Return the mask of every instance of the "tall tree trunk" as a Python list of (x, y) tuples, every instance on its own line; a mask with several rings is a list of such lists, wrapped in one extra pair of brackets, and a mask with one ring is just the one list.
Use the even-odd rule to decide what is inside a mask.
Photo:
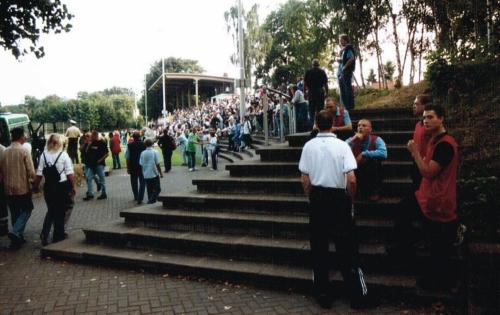
[(377, 53), (377, 56), (379, 64), (379, 77), (382, 84), (383, 88), (387, 89), (387, 83), (385, 79), (385, 72), (383, 63), (381, 53), (379, 42), (378, 31), (379, 26), (378, 19), (376, 19), (375, 24), (374, 35), (375, 33), (375, 45)]
[(399, 45), (399, 38), (397, 32), (397, 14), (394, 14), (393, 11), (392, 6), (389, 0), (386, 0), (386, 4), (389, 10), (390, 15), (392, 20), (393, 30), (394, 41), (396, 53), (396, 60), (397, 64), (398, 72), (397, 80), (402, 84), (402, 78), (403, 74), (402, 69), (400, 52)]
[(358, 56), (359, 62), (360, 76), (363, 89), (364, 88), (366, 88), (363, 72), (363, 59), (361, 54), (361, 50), (358, 43), (357, 45), (356, 43), (356, 48)]
[(420, 41), (419, 54), (419, 64), (418, 68), (419, 73), (418, 75), (418, 79), (419, 83), (421, 81), (422, 63), (423, 48), (424, 34), (425, 30), (425, 26), (426, 25), (422, 24)]

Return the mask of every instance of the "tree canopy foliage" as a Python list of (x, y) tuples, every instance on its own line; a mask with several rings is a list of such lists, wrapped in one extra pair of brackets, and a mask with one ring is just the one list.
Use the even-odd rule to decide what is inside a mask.
[(22, 56), (32, 52), (38, 59), (45, 55), (44, 47), (39, 44), (39, 40), (42, 33), (48, 33), (53, 32), (57, 34), (63, 32), (69, 32), (73, 26), (69, 22), (74, 16), (68, 12), (67, 6), (59, 0), (31, 1), (9, 0), (2, 0), (0, 3), (0, 46), (9, 51), (18, 59)]
[(28, 114), (32, 120), (38, 123), (45, 123), (66, 122), (70, 119), (77, 121), (82, 127), (91, 130), (95, 129), (100, 130), (111, 130), (125, 128), (135, 126), (136, 122), (133, 117), (134, 105), (134, 93), (130, 90), (125, 88), (113, 87), (113, 88), (91, 93), (87, 92), (79, 92), (76, 99), (64, 99), (56, 95), (50, 95), (40, 100), (32, 96), (26, 96), (24, 103), (19, 105), (2, 107), (2, 111), (21, 112)]
[[(423, 77), (422, 58), (443, 58), (451, 62), (485, 59), (492, 60), (500, 57), (500, 8), (495, 0), (458, 0), (454, 1), (438, 0), (368, 0), (364, 1), (350, 0), (289, 0), (270, 13), (262, 24), (250, 13), (258, 10), (255, 4), (244, 17), (245, 54), (245, 68), (258, 78), (275, 86), (284, 83), (294, 83), (297, 77), (304, 73), (313, 58), (319, 58), (323, 67), (332, 69), (332, 62), (339, 57), (338, 36), (343, 33), (348, 34), (357, 53), (357, 71), (361, 78), (361, 84), (364, 85), (363, 62), (370, 56), (376, 56), (377, 68), (374, 74), (383, 87), (387, 86), (386, 79), (394, 76), (400, 83), (406, 68), (410, 78), (410, 83)], [(236, 7), (232, 7), (224, 14), (228, 29), (236, 40), (237, 11)], [(384, 60), (382, 44), (386, 40), (393, 45), (396, 57), (394, 61)], [(258, 33), (259, 39), (246, 42)], [(391, 69), (385, 70), (388, 62)], [(233, 57), (232, 62), (238, 61)], [(371, 82), (374, 77), (370, 75)]]

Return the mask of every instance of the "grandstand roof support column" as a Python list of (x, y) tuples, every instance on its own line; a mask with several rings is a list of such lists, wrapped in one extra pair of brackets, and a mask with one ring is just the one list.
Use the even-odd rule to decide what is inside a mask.
[(180, 108), (179, 107), (179, 99), (178, 88), (175, 88), (176, 102), (176, 109)]
[(188, 88), (188, 108), (192, 107), (191, 106), (191, 90), (189, 86)]
[(164, 59), (162, 56), (162, 67), (163, 93), (163, 98), (162, 111), (164, 122), (164, 127), (166, 127), (166, 105), (166, 91), (165, 76)]
[(199, 106), (199, 86), (198, 81), (200, 80), (196, 79), (195, 80), (195, 100), (196, 108), (200, 107)]

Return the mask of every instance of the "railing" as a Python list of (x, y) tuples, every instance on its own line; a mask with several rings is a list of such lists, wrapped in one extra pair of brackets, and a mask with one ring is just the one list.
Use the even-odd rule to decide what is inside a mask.
[[(279, 132), (280, 142), (284, 142), (286, 134), (291, 134), (296, 132), (296, 116), (295, 107), (289, 102), (290, 96), (278, 90), (270, 88), (265, 88), (263, 95), (260, 100), (263, 110), (263, 125), (265, 140), (265, 144), (269, 146), (269, 134), (268, 111), (269, 107), (268, 94), (270, 92), (279, 95), (279, 102), (280, 106), (279, 117)], [(288, 128), (284, 128), (286, 126), (284, 117), (285, 105), (288, 113)]]

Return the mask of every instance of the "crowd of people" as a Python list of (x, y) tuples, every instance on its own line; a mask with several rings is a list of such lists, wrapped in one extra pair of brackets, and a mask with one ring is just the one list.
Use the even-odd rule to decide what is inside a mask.
[[(19, 249), (25, 241), (23, 233), (33, 208), (32, 191), (37, 190), (44, 177), (43, 194), (48, 207), (40, 237), (43, 245), (49, 244), (50, 231), (53, 227), (52, 241), (57, 242), (65, 238), (65, 226), (71, 213), (76, 189), (76, 173), (81, 161), (87, 185), (85, 202), (95, 198), (94, 183), (99, 194), (98, 200), (107, 199), (105, 161), (111, 151), (114, 169), (121, 169), (120, 155), (124, 146), (127, 171), (130, 176), (131, 187), (136, 204), (142, 204), (146, 190), (149, 204), (156, 202), (161, 191), (160, 179), (172, 169), (172, 154), (177, 148), (182, 154), (184, 164), (190, 172), (196, 171), (196, 152), (202, 152), (202, 166), (217, 170), (220, 137), (227, 137), (230, 150), (239, 151), (251, 145), (251, 132), (262, 132), (264, 125), (264, 110), (268, 110), (269, 134), (277, 136), (283, 131), (289, 130), (289, 107), (280, 105), (279, 97), (287, 94), (291, 104), (295, 107), (297, 132), (311, 131), (311, 139), (304, 146), (299, 164), (304, 191), (310, 203), (311, 246), (315, 296), (322, 307), (330, 307), (332, 301), (329, 287), (329, 239), (333, 231), (340, 269), (350, 291), (352, 308), (363, 308), (374, 304), (370, 297), (359, 261), (353, 204), (355, 200), (380, 201), (382, 194), (383, 162), (388, 156), (385, 141), (373, 132), (372, 123), (367, 119), (359, 119), (354, 133), (349, 112), (355, 105), (350, 82), (355, 65), (355, 54), (347, 36), (341, 35), (340, 40), (341, 49), (338, 72), (341, 93), (339, 102), (329, 97), (327, 79), (316, 58), (312, 62), (312, 66), (298, 82), (283, 89), (283, 93), (270, 94), (268, 106), (264, 106), (260, 100), (267, 92), (263, 89), (248, 99), (245, 113), (239, 114), (239, 99), (235, 97), (213, 103), (202, 103), (199, 108), (177, 109), (170, 113), (164, 125), (149, 131), (113, 131), (106, 137), (97, 131), (81, 133), (73, 120), (66, 133), (67, 151), (64, 136), (56, 134), (49, 135), (45, 149), (37, 160), (36, 167), (26, 146), (26, 136), (22, 128), (11, 129), (12, 144), (7, 148), (0, 146), (0, 235), (8, 234), (13, 249)], [(413, 245), (417, 236), (413, 223), (419, 221), (430, 249), (431, 265), (425, 266), (423, 276), (417, 284), (425, 288), (441, 288), (453, 286), (454, 276), (449, 268), (457, 227), (456, 181), (458, 161), (457, 143), (446, 131), (444, 124), (445, 113), (442, 107), (434, 104), (429, 95), (417, 95), (414, 104), (414, 114), (420, 118), (415, 127), (413, 139), (408, 142), (407, 147), (414, 161), (413, 189), (402, 202), (395, 221), (394, 236), (389, 251), (392, 257), (410, 257), (414, 252)], [(160, 154), (153, 148), (156, 142), (163, 155), (164, 169), (160, 165)], [(6, 222), (8, 206), (12, 228), (8, 233)]]

